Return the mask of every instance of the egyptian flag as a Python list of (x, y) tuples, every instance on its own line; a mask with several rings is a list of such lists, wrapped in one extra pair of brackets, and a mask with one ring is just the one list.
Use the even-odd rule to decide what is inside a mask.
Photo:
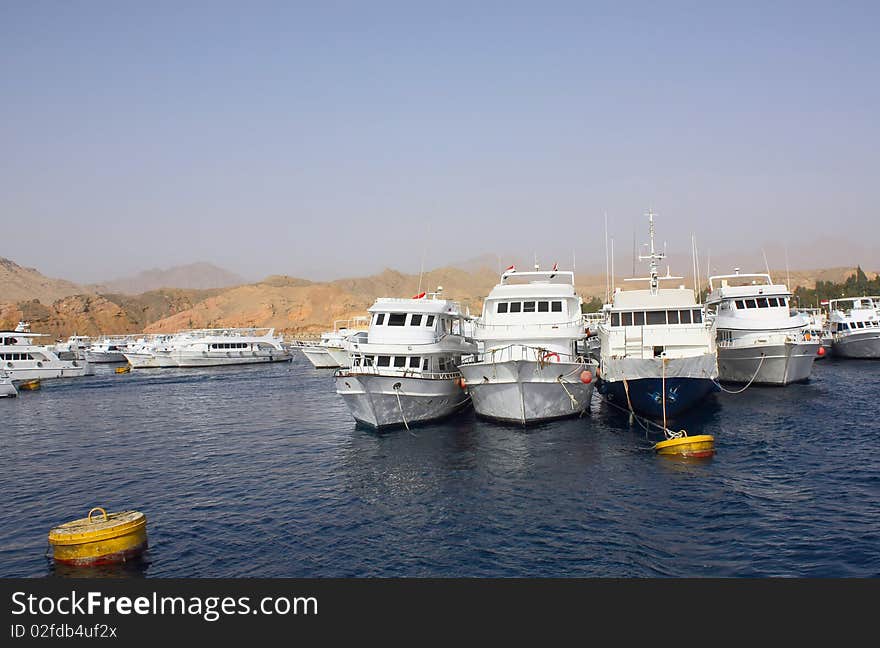
[(421, 299), (425, 297), (426, 296), (426, 292), (423, 292), (411, 298), (414, 299)]
[(506, 268), (504, 272), (506, 273), (509, 272), (515, 272), (515, 265), (512, 265), (507, 268)]
[(555, 277), (555, 274), (558, 270), (558, 263), (554, 263), (552, 270), (552, 274), (550, 276), (551, 279)]

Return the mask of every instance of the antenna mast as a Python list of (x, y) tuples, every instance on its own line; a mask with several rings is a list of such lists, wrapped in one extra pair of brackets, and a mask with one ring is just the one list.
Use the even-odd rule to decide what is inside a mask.
[(650, 208), (648, 212), (649, 221), (650, 251), (650, 255), (639, 255), (639, 260), (650, 260), (650, 289), (652, 294), (656, 295), (659, 287), (658, 262), (666, 257), (665, 253), (657, 252), (654, 243), (655, 237), (654, 222), (653, 218), (654, 216), (653, 212)]

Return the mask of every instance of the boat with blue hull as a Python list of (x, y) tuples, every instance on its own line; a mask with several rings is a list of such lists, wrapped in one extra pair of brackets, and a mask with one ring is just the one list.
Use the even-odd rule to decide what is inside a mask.
[(714, 323), (706, 318), (704, 306), (697, 302), (693, 291), (680, 284), (677, 288), (661, 288), (659, 282), (682, 279), (671, 275), (659, 276), (657, 263), (666, 256), (655, 249), (653, 213), (649, 212), (650, 253), (638, 259), (650, 261), (650, 275), (645, 278), (632, 278), (624, 281), (647, 281), (648, 289), (624, 290), (614, 287), (611, 302), (603, 308), (604, 316), (598, 327), (600, 364), (597, 391), (618, 406), (637, 414), (664, 420), (675, 417), (705, 400), (707, 396), (718, 390), (718, 361)]

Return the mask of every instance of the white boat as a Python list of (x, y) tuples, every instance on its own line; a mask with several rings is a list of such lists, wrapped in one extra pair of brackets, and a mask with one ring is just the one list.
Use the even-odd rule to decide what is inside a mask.
[(513, 267), (506, 270), (484, 301), (482, 315), (474, 323), (473, 336), (479, 347), (479, 353), (458, 365), (478, 415), (493, 420), (526, 424), (582, 414), (589, 409), (593, 392), (596, 361), (590, 358), (585, 344), (586, 334), (581, 298), (574, 290), (574, 272), (556, 270), (540, 271), (536, 265), (535, 271), (517, 273)]
[(54, 346), (53, 350), (60, 360), (81, 360), (85, 359), (85, 355), (91, 343), (91, 338), (87, 336), (72, 335), (65, 341), (57, 341)]
[(182, 332), (168, 343), (169, 355), (178, 367), (197, 367), (250, 364), (289, 361), (292, 354), (283, 346), (283, 337), (275, 335), (274, 328), (230, 328), (226, 329), (205, 329)]
[(819, 339), (821, 343), (820, 351), (817, 354), (817, 360), (827, 357), (831, 352), (831, 338), (830, 327), (826, 312), (820, 308), (797, 308), (797, 312), (807, 316), (809, 320), (808, 329), (811, 338)]
[(18, 382), (27, 380), (78, 377), (93, 374), (91, 366), (83, 360), (63, 360), (58, 357), (53, 346), (34, 345), (33, 338), (50, 336), (32, 333), (27, 322), (20, 322), (14, 331), (0, 331), (0, 367), (12, 381)]
[(367, 332), (369, 317), (359, 316), (348, 320), (337, 320), (334, 324), (334, 329), (323, 333), (318, 342), (299, 341), (295, 344), (303, 353), (315, 368), (332, 368), (349, 367), (350, 355), (346, 340), (353, 335)]
[(11, 378), (4, 372), (0, 371), (0, 398), (7, 397), (14, 397), (18, 395)]
[(714, 325), (704, 317), (704, 307), (696, 301), (694, 291), (680, 284), (678, 288), (660, 288), (660, 282), (682, 278), (658, 275), (658, 263), (666, 254), (655, 251), (653, 213), (649, 211), (650, 254), (638, 258), (650, 261), (650, 276), (646, 278), (632, 278), (624, 281), (648, 281), (649, 288), (623, 291), (614, 287), (611, 304), (605, 306), (606, 319), (599, 325), (601, 349), (600, 373), (597, 389), (614, 403), (633, 412), (656, 418), (673, 417), (696, 405), (717, 388), (718, 369)]
[(466, 317), (457, 302), (439, 298), (441, 289), (427, 297), (409, 299), (378, 298), (369, 310), (372, 316), (365, 342), (362, 336), (351, 341), (351, 366), (335, 371), (336, 391), (343, 399), (357, 422), (373, 428), (380, 428), (426, 422), (446, 417), (466, 407), (471, 399), (460, 385), (461, 374), (456, 367), (462, 356), (476, 352), (476, 346), (463, 335)]
[(709, 281), (710, 292), (706, 301), (708, 313), (715, 318), (719, 381), (772, 385), (785, 385), (808, 380), (821, 343), (821, 333), (815, 336), (810, 331), (810, 318), (805, 314), (791, 312), (789, 308), (790, 290), (783, 284), (774, 284), (769, 274), (740, 274), (737, 267), (734, 274), (710, 276)]
[(170, 334), (151, 334), (142, 337), (128, 344), (122, 353), (132, 368), (166, 368), (178, 366), (176, 361), (171, 355), (171, 345), (174, 335)]
[(831, 299), (829, 303), (829, 319), (833, 353), (835, 357), (860, 358), (880, 358), (880, 315), (878, 309), (880, 302), (868, 297)]
[(90, 346), (85, 350), (85, 358), (88, 362), (93, 364), (126, 362), (127, 360), (124, 354), (128, 340), (128, 336), (103, 336), (92, 342)]

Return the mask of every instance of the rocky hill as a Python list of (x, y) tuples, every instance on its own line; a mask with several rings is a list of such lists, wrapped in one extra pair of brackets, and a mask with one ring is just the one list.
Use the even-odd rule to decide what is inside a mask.
[(217, 266), (204, 261), (165, 269), (151, 269), (132, 276), (97, 284), (91, 287), (97, 293), (120, 293), (134, 295), (166, 288), (189, 289), (211, 289), (231, 287), (245, 283), (244, 278)]
[(45, 276), (35, 269), (23, 267), (8, 259), (0, 257), (0, 304), (5, 303), (37, 299), (48, 304), (69, 295), (92, 292), (88, 289), (66, 280), (50, 278)]

